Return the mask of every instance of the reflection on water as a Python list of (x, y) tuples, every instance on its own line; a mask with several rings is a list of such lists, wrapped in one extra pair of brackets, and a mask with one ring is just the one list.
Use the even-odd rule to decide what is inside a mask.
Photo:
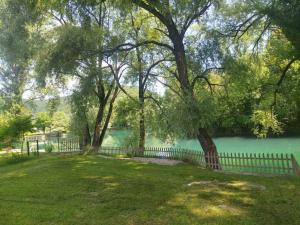
[[(289, 154), (293, 153), (297, 158), (300, 162), (300, 138), (280, 138), (258, 139), (253, 138), (233, 137), (223, 137), (221, 138), (216, 138), (214, 139), (217, 146), (219, 152), (226, 152), (233, 153), (237, 152), (242, 153), (280, 153)], [(201, 147), (196, 139), (180, 139), (172, 143), (168, 143), (164, 142), (153, 136), (147, 136), (146, 142), (146, 146), (157, 147), (171, 147), (193, 149), (201, 149)], [(111, 130), (107, 132), (103, 145), (106, 146), (114, 146), (116, 147), (125, 145), (126, 141), (130, 134), (130, 130)]]

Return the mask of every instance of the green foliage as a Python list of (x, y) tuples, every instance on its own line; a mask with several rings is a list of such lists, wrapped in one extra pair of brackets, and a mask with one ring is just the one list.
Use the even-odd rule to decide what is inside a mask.
[[(137, 102), (136, 102), (129, 98), (124, 96), (119, 98), (116, 103), (114, 114), (112, 121), (112, 126), (118, 128), (128, 127), (132, 128), (137, 126), (138, 121), (135, 118), (137, 117), (138, 111), (139, 106), (138, 106)], [(136, 95), (137, 90), (133, 91), (135, 92), (133, 96)]]
[(30, 23), (34, 21), (35, 18), (34, 13), (35, 1), (9, 0), (2, 0), (0, 3), (0, 58), (1, 62), (0, 71), (0, 86), (1, 88), (0, 95), (4, 97), (6, 110), (9, 110), (13, 104), (22, 104), (22, 96), (24, 93), (27, 80), (29, 76), (30, 65), (30, 61), (33, 54), (33, 49), (30, 40), (30, 33), (27, 28)]
[(31, 131), (32, 127), (33, 129), (32, 119), (31, 115), (16, 115), (8, 113), (5, 113), (0, 115), (0, 139), (1, 145), (5, 146), (9, 146), (13, 143), (11, 142), (17, 141), (27, 132)]
[(295, 51), (295, 57), (296, 57), (300, 58), (300, 23), (299, 25), (300, 17), (300, 2), (297, 0), (287, 0), (289, 1), (281, 0), (274, 0), (272, 1), (272, 5), (271, 7), (268, 5), (264, 3), (267, 6), (261, 10), (267, 14), (275, 25), (279, 26), (282, 30), (286, 37), (295, 48), (298, 51)]
[(35, 127), (40, 130), (42, 130), (45, 134), (46, 128), (50, 128), (52, 123), (52, 120), (49, 114), (50, 113), (45, 112), (41, 112), (37, 114), (35, 120)]
[[(52, 131), (66, 132), (70, 129), (76, 135), (82, 136), (87, 127), (87, 133), (94, 134), (97, 126), (102, 131), (106, 120), (112, 127), (130, 127), (133, 131), (127, 145), (137, 145), (140, 113), (143, 106), (147, 132), (172, 140), (177, 137), (196, 137), (198, 127), (210, 128), (215, 132), (224, 130), (230, 134), (239, 134), (251, 131), (260, 138), (270, 134), (280, 134), (285, 131), (297, 131), (300, 123), (299, 62), (299, 1), (295, 0), (214, 1), (198, 0), (176, 1), (157, 1), (139, 0), (115, 1), (79, 0), (61, 1), (57, 0), (39, 1), (3, 0), (0, 4), (0, 59), (1, 63), (0, 94), (0, 137), (2, 142), (8, 144), (29, 130), (31, 125), (29, 113), (22, 114), (24, 95), (33, 78), (46, 89), (51, 86), (53, 93), (45, 91), (49, 100), (43, 111), (35, 116), (35, 127), (45, 132), (46, 128)], [(118, 92), (116, 77), (120, 76), (118, 82), (127, 90), (127, 85), (142, 86), (146, 97), (144, 105), (123, 96), (119, 98), (110, 122), (109, 107), (113, 105)], [(59, 91), (55, 84), (66, 89), (69, 80), (72, 84), (72, 115), (59, 109)], [(172, 47), (183, 45), (187, 59), (187, 77), (182, 77), (175, 61)], [(149, 71), (149, 67), (157, 60), (163, 58), (168, 59)], [(144, 41), (157, 41), (160, 45), (153, 44), (133, 46)], [(199, 11), (206, 5), (210, 7), (207, 12), (200, 16)], [(165, 83), (164, 91), (159, 90), (158, 83)], [(137, 90), (129, 94), (138, 100)], [(125, 44), (118, 52), (114, 47), (120, 44)], [(182, 79), (185, 83), (189, 90), (182, 90)], [(258, 55), (253, 57), (253, 48)], [(227, 35), (221, 35), (215, 29)], [(231, 39), (228, 34), (236, 37)], [(127, 77), (122, 77), (122, 71)], [(186, 64), (183, 56), (182, 63)], [(147, 71), (149, 76), (145, 78)]]
[(70, 124), (70, 118), (66, 113), (62, 112), (55, 112), (52, 118), (52, 122), (51, 129), (52, 131), (63, 132), (67, 132), (69, 128)]
[(49, 143), (45, 145), (45, 150), (48, 154), (49, 153), (53, 152), (54, 148), (54, 145), (50, 143)]
[(32, 119), (31, 115), (18, 115), (10, 121), (9, 128), (9, 135), (13, 137), (18, 138), (23, 134), (26, 132), (31, 130), (33, 125), (32, 124)]
[(47, 110), (49, 114), (50, 117), (53, 117), (54, 113), (57, 111), (60, 104), (60, 98), (58, 97), (54, 97), (56, 98), (52, 98), (48, 100), (47, 105)]
[(161, 101), (162, 108), (151, 113), (151, 124), (149, 124), (151, 130), (155, 135), (168, 141), (171, 141), (178, 138), (195, 138), (197, 135), (199, 127), (212, 127), (216, 119), (216, 102), (212, 95), (209, 94), (209, 92), (202, 92), (202, 94), (195, 97), (190, 96), (185, 98), (181, 98), (172, 93), (168, 93)]
[(283, 133), (282, 126), (282, 124), (277, 120), (276, 115), (275, 115), (271, 112), (264, 111), (260, 110), (256, 110), (253, 115), (251, 119), (254, 125), (253, 131), (255, 135), (262, 138), (266, 138), (270, 131), (274, 133), (275, 134), (279, 134)]

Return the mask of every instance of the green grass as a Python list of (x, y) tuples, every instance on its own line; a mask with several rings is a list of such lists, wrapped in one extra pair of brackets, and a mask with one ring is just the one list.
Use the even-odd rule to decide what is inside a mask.
[[(43, 156), (38, 159), (12, 164), (7, 164), (7, 159), (0, 155), (0, 225), (51, 225), (69, 224), (104, 225), (134, 225), (149, 224), (174, 225), (178, 224), (187, 225), (193, 224), (256, 225), (263, 225), (282, 224), (295, 225), (300, 224), (300, 179), (293, 177), (270, 178), (247, 176), (227, 175), (184, 164), (175, 166), (162, 166), (151, 164), (146, 164), (130, 161), (104, 159), (97, 156)], [(203, 182), (190, 186), (186, 185), (192, 182)]]

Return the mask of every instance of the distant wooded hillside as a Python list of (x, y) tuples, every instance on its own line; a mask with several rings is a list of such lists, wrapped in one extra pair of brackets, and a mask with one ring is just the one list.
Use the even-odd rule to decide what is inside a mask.
[[(49, 100), (45, 99), (46, 100), (37, 99), (39, 100), (34, 100), (29, 103), (26, 103), (26, 106), (32, 110), (33, 114), (39, 113), (40, 112), (44, 112), (48, 111), (48, 108)], [(57, 101), (59, 102), (57, 107), (57, 111), (61, 111), (67, 113), (65, 114), (70, 114), (71, 112), (70, 98), (68, 96), (66, 97), (59, 97)]]

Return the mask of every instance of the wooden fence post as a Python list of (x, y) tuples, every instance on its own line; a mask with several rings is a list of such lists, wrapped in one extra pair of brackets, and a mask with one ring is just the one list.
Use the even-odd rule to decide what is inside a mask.
[(293, 170), (295, 175), (298, 176), (300, 176), (300, 171), (299, 166), (295, 158), (294, 157), (293, 153), (291, 156)]
[(37, 148), (37, 156), (39, 156), (39, 142), (40, 141), (36, 140)]
[(60, 150), (60, 142), (59, 133), (57, 137), (58, 149), (58, 153)]
[(28, 157), (30, 154), (30, 152), (29, 141), (27, 141), (27, 151)]

